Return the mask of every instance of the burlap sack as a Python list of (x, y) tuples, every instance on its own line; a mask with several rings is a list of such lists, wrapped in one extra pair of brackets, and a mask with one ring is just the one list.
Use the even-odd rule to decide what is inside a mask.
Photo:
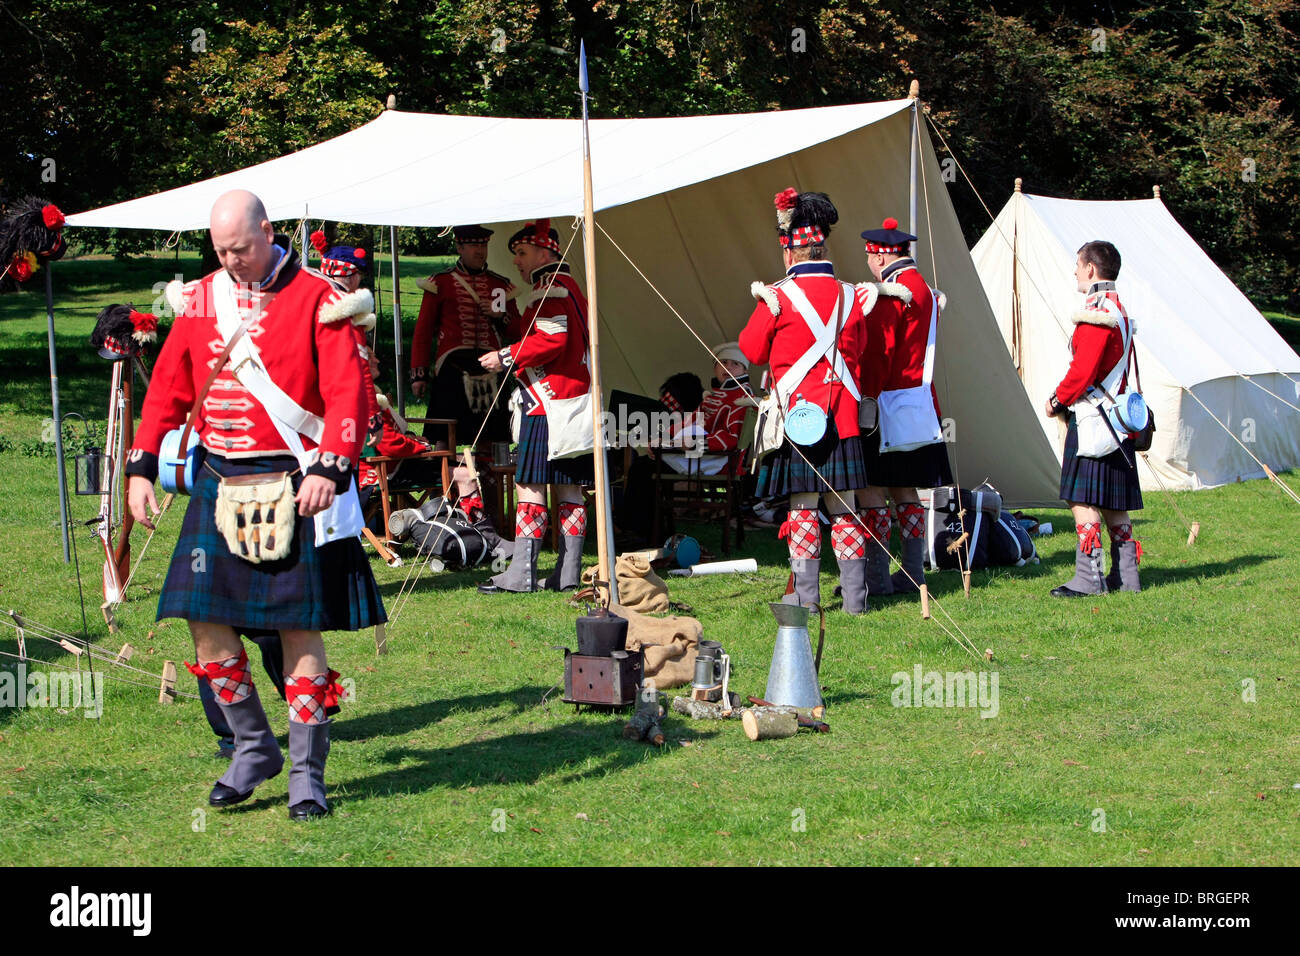
[(697, 619), (683, 616), (650, 617), (622, 605), (613, 605), (611, 611), (629, 620), (626, 648), (630, 651), (642, 649), (644, 664), (644, 679), (653, 681), (658, 689), (677, 687), (692, 682), (698, 644), (702, 634), (702, 625)]
[[(670, 605), (666, 584), (654, 571), (646, 558), (632, 554), (624, 554), (617, 557), (615, 564), (615, 576), (619, 599), (622, 606), (643, 613), (656, 613), (668, 610)], [(584, 571), (582, 578), (584, 584), (590, 586), (597, 570), (594, 566)]]

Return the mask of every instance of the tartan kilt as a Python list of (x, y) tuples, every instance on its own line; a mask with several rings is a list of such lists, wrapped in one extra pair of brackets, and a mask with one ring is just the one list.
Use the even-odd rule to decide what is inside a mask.
[[(757, 497), (785, 497), (793, 494), (834, 491), (845, 492), (867, 487), (867, 475), (864, 467), (862, 443), (858, 435), (840, 440), (833, 420), (828, 420), (826, 434), (814, 446), (801, 446), (802, 455), (795, 454), (793, 443), (787, 438), (777, 450), (763, 459), (755, 492)], [(826, 481), (818, 477), (818, 471)]]
[(1060, 485), (1060, 496), (1065, 501), (1113, 511), (1132, 511), (1142, 509), (1143, 504), (1136, 464), (1136, 453), (1132, 439), (1126, 439), (1120, 448), (1103, 458), (1089, 458), (1078, 455), (1078, 431), (1075, 416), (1071, 413), (1063, 451), (1062, 473)]
[(523, 414), (521, 418), (517, 455), (516, 483), (532, 485), (554, 484), (561, 485), (580, 485), (586, 487), (594, 486), (594, 460), (591, 454), (564, 459), (549, 460), (547, 416)]
[[(467, 445), (474, 441), (481, 426), (484, 430), (479, 438), (478, 447), (490, 447), (491, 441), (508, 441), (510, 437), (510, 425), (506, 404), (510, 394), (509, 386), (502, 388), (488, 416), (471, 411), (463, 379), (465, 371), (478, 375), (485, 374), (477, 361), (477, 354), (473, 350), (461, 349), (448, 355), (440, 369), (429, 384), (427, 412), (426, 417), (452, 419), (456, 421), (456, 436), (458, 445)], [(434, 443), (447, 441), (447, 426), (425, 423), (422, 436)]]
[[(354, 631), (388, 620), (372, 572), (358, 538), (340, 540), (316, 548), (314, 520), (295, 515), (294, 541), (287, 557), (273, 562), (250, 563), (232, 554), (214, 522), (219, 481), (209, 468), (202, 467), (191, 496), (159, 602), (157, 619), (180, 618), (190, 621), (231, 625), (244, 633), (281, 630)], [(244, 459), (228, 459), (209, 453), (205, 461), (225, 477), (297, 469), (297, 460), (286, 455)], [(302, 475), (293, 476), (295, 492), (301, 483)]]
[(910, 451), (881, 453), (879, 449), (879, 428), (863, 439), (864, 456), (866, 472), (872, 486), (888, 488), (933, 488), (952, 484), (953, 480), (946, 443), (940, 442), (927, 445)]

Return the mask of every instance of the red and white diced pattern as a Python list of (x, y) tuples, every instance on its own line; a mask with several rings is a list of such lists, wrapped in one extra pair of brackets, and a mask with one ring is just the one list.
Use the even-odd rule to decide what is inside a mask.
[(199, 661), (197, 666), (186, 662), (185, 665), (196, 678), (208, 680), (213, 693), (223, 702), (227, 704), (237, 703), (248, 697), (252, 690), (252, 681), (246, 653), (242, 648), (239, 655), (215, 662), (206, 662)]
[(925, 531), (925, 512), (921, 505), (914, 503), (900, 505), (897, 511), (897, 516), (901, 534), (903, 538), (923, 538)]
[(836, 558), (842, 560), (857, 560), (865, 558), (866, 530), (856, 515), (844, 514), (836, 517), (832, 527), (831, 539), (833, 551)]
[(778, 537), (787, 539), (789, 554), (791, 559), (820, 559), (821, 538), (819, 513), (816, 509), (794, 509), (789, 511), (787, 520), (781, 526)]
[(585, 536), (586, 530), (586, 509), (583, 504), (564, 502), (559, 505), (558, 515), (562, 533), (566, 536)]
[(522, 502), (517, 505), (516, 514), (516, 537), (543, 539), (549, 523), (549, 514), (545, 505), (526, 502)]

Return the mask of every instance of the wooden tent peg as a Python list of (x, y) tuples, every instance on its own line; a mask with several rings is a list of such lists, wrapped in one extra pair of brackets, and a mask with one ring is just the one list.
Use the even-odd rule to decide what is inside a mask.
[(164, 660), (159, 693), (159, 703), (166, 704), (174, 703), (176, 695), (177, 670), (174, 662), (170, 660)]
[(116, 664), (123, 665), (129, 662), (134, 655), (135, 651), (134, 647), (129, 642), (123, 644), (114, 662)]
[(928, 587), (924, 582), (920, 586), (921, 615), (923, 620), (929, 620), (931, 616), (929, 606), (929, 598)]
[(381, 623), (375, 626), (375, 638), (376, 652), (377, 656), (383, 656), (388, 653), (385, 624)]

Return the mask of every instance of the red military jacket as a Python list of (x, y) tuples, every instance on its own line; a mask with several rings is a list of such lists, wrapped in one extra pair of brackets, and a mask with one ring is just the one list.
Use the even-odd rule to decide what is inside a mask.
[[(882, 272), (882, 284), (896, 284), (905, 288), (911, 295), (894, 327), (891, 341), (887, 332), (889, 364), (882, 391), (917, 387), (922, 383), (934, 294), (912, 259), (904, 258), (894, 262)], [(932, 380), (931, 389), (937, 418), (942, 419), (937, 393)]]
[(547, 264), (532, 272), (533, 291), (521, 301), (522, 315), (520, 322), (522, 340), (508, 347), (510, 364), (525, 388), (528, 406), (526, 414), (543, 415), (542, 398), (573, 398), (586, 393), (590, 387), (587, 333), (587, 304), (584, 294), (570, 274), (568, 264), (560, 262)]
[[(372, 392), (382, 423), (382, 431), (373, 443), (373, 454), (394, 458), (408, 458), (423, 454), (432, 448), (428, 441), (412, 433), (409, 429), (408, 423), (395, 412), (388, 397), (375, 390)], [(358, 487), (364, 488), (378, 485), (378, 472), (362, 459), (359, 468)], [(396, 474), (396, 468), (389, 473)]]
[(895, 282), (866, 283), (856, 285), (856, 292), (865, 322), (864, 351), (860, 359), (861, 391), (863, 397), (878, 398), (890, 375), (899, 330), (905, 318), (906, 309), (911, 300), (911, 292), (907, 287)]
[[(1133, 333), (1133, 327), (1115, 291), (1113, 282), (1095, 283), (1086, 298), (1084, 309), (1071, 317), (1076, 326), (1071, 341), (1073, 356), (1065, 377), (1055, 390), (1056, 399), (1061, 405), (1069, 406), (1080, 400), (1089, 387), (1101, 382), (1123, 358), (1123, 332), (1121, 326), (1128, 323), (1130, 339)], [(1127, 385), (1127, 368), (1119, 386), (1121, 392)]]
[(706, 392), (696, 413), (704, 427), (707, 435), (706, 451), (711, 452), (725, 452), (737, 448), (747, 412), (755, 406), (747, 393), (748, 376), (744, 375), (738, 380), (729, 378), (719, 387)]
[[(341, 491), (347, 487), (364, 441), (368, 406), (364, 374), (348, 303), (329, 279), (315, 270), (303, 268), (293, 250), (287, 250), (267, 281), (258, 290), (241, 289), (236, 303), (242, 315), (260, 308), (260, 317), (245, 333), (256, 346), (270, 379), (302, 408), (324, 418), (324, 433), (319, 446), (303, 435), (303, 448), (316, 453), (307, 473), (330, 477)], [(212, 274), (185, 287), (173, 326), (156, 361), (126, 472), (156, 479), (160, 446), (165, 432), (183, 425), (197, 395), (224, 346), (213, 306)], [(196, 427), (203, 445), (213, 453), (232, 459), (290, 453), (262, 405), (237, 381), (227, 361), (204, 400)]]
[(497, 325), (505, 326), (508, 339), (518, 338), (519, 311), (510, 297), (515, 288), (506, 277), (486, 269), (471, 273), (459, 259), (453, 267), (417, 283), (424, 293), (411, 348), (411, 379), (420, 380), (437, 374), (448, 354), (460, 349), (471, 349), (476, 354), (499, 349), (503, 343)]
[[(815, 344), (813, 333), (784, 290), (786, 283), (796, 283), (806, 296), (824, 325), (830, 319), (842, 289), (829, 261), (812, 261), (794, 264), (785, 278), (770, 286), (755, 283), (751, 290), (760, 301), (739, 338), (739, 347), (753, 364), (768, 364), (777, 381)], [(851, 287), (847, 290), (850, 306), (848, 316), (836, 340), (836, 347), (843, 361), (844, 372), (836, 375), (824, 354), (798, 386), (790, 392), (789, 405), (794, 405), (797, 394), (823, 409), (834, 420), (840, 439), (859, 435), (858, 402), (846, 386), (849, 382), (857, 390), (866, 329), (862, 312)]]

